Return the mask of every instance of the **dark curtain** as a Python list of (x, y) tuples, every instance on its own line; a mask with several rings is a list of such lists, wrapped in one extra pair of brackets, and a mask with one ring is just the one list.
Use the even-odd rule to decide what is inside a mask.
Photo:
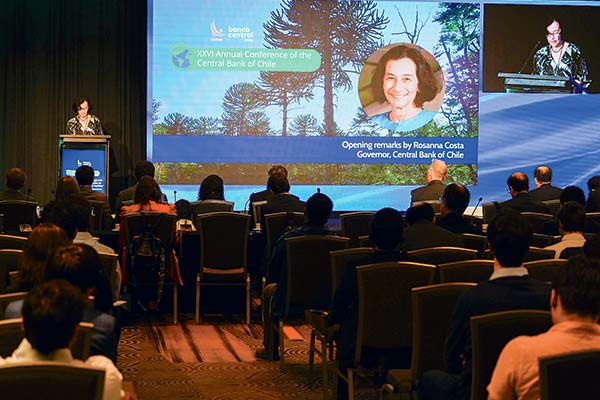
[(145, 0), (2, 0), (0, 7), (0, 164), (2, 177), (8, 168), (15, 166), (25, 169), (28, 175), (27, 187), (32, 188), (32, 195), (42, 204), (49, 200), (59, 173), (58, 156), (58, 135), (64, 131), (67, 120), (76, 114), (70, 108), (75, 97), (84, 96), (89, 97), (93, 105), (92, 113), (101, 119), (106, 134), (111, 135), (110, 192), (112, 198), (127, 184), (135, 163), (145, 157), (146, 97), (146, 24), (147, 4)]

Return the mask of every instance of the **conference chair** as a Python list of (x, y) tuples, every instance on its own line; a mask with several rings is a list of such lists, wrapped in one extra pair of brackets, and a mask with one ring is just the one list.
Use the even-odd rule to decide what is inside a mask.
[(520, 215), (528, 222), (532, 229), (534, 233), (544, 233), (544, 226), (543, 228), (544, 223), (552, 219), (553, 215), (549, 214), (533, 212), (521, 212)]
[(437, 269), (440, 283), (463, 282), (469, 282), (478, 283), (489, 279), (493, 272), (494, 260), (464, 260), (448, 263), (440, 264)]
[(5, 314), (6, 308), (10, 303), (23, 300), (28, 292), (14, 292), (10, 293), (0, 294), (0, 320), (5, 319)]
[(3, 234), (0, 234), (0, 249), (18, 249), (23, 250), (27, 241), (26, 237)]
[[(600, 212), (589, 212), (585, 214), (586, 221), (590, 221), (590, 225), (586, 223), (586, 225), (597, 227), (600, 227)], [(596, 232), (589, 232), (592, 233), (598, 233), (597, 229)]]
[(298, 321), (304, 322), (304, 312), (309, 309), (326, 310), (330, 309), (332, 294), (332, 282), (330, 262), (330, 252), (347, 248), (349, 238), (326, 235), (307, 235), (299, 237), (285, 238), (287, 262), (287, 268), (286, 287), (282, 314), (274, 328), (279, 334), (280, 369), (285, 372), (285, 344), (283, 330), (284, 324), (292, 324)]
[(195, 321), (197, 325), (200, 321), (200, 299), (202, 286), (238, 286), (245, 287), (245, 321), (248, 326), (250, 322), (250, 308), (251, 304), (250, 291), (250, 276), (247, 271), (247, 250), (250, 219), (250, 215), (230, 212), (215, 212), (197, 215), (197, 229), (200, 234), (200, 263), (196, 281)]
[(268, 203), (268, 201), (266, 200), (262, 200), (260, 201), (256, 201), (251, 203), (254, 226), (252, 228), (260, 229), (261, 230), (265, 228), (260, 225), (261, 223), (262, 211), (262, 207)]
[(23, 254), (23, 250), (11, 249), (0, 249), (0, 293), (3, 293), (7, 289), (10, 284), (10, 278), (9, 280), (10, 273), (17, 270), (19, 262)]
[(96, 232), (105, 230), (112, 229), (112, 226), (105, 226), (105, 220), (104, 207), (105, 203), (100, 201), (89, 200), (90, 206), (91, 204), (92, 209), (90, 217), (89, 230)]
[(375, 247), (375, 243), (371, 240), (370, 235), (363, 235), (358, 237), (359, 245), (359, 247), (369, 247), (373, 248)]
[(350, 238), (349, 246), (350, 248), (359, 247), (359, 236), (369, 235), (372, 221), (375, 215), (375, 212), (352, 212), (350, 213), (346, 213), (340, 214), (340, 221), (342, 236)]
[(193, 211), (193, 215), (197, 216), (197, 215), (206, 213), (217, 212), (233, 212), (234, 202), (227, 201), (223, 200), (214, 200), (210, 199), (207, 200), (191, 202), (191, 206)]
[(549, 246), (558, 242), (561, 240), (561, 236), (555, 236), (538, 233), (534, 233), (532, 237), (531, 246), (542, 248)]
[(478, 251), (476, 256), (481, 257), (488, 246), (488, 240), (486, 236), (482, 235), (473, 234), (465, 233), (460, 234), (463, 241), (465, 249), (466, 248)]
[(104, 274), (108, 278), (110, 283), (113, 296), (113, 301), (117, 301), (119, 299), (120, 285), (117, 281), (117, 274), (116, 270), (118, 262), (118, 255), (113, 253), (98, 252), (98, 254), (102, 264)]
[(560, 199), (555, 199), (551, 200), (546, 200), (541, 202), (545, 204), (548, 206), (550, 214), (555, 215), (557, 214), (561, 206)]
[(600, 382), (596, 373), (600, 370), (600, 351), (596, 349), (594, 350), (575, 352), (539, 358), (539, 365), (540, 387), (541, 400), (597, 399), (600, 399)]
[[(124, 227), (123, 227), (127, 241), (125, 270), (129, 278), (130, 283), (135, 276), (132, 272), (132, 249), (135, 237), (145, 234), (151, 234), (159, 239), (164, 249), (165, 261), (165, 266), (164, 273), (158, 273), (157, 276), (147, 277), (138, 277), (143, 279), (139, 282), (133, 282), (138, 300), (160, 302), (162, 295), (162, 291), (165, 276), (175, 277), (178, 273), (174, 268), (178, 268), (174, 253), (176, 223), (177, 217), (175, 214), (151, 212), (139, 212), (135, 213), (125, 214), (122, 218)], [(172, 278), (171, 281), (173, 288), (173, 323), (177, 324), (178, 313), (177, 284)]]
[(472, 366), (471, 400), (487, 399), (487, 392), (486, 388), (489, 383), (498, 358), (505, 345), (513, 338), (523, 335), (536, 335), (547, 331), (552, 325), (550, 312), (538, 310), (512, 310), (471, 317)]
[(564, 259), (546, 259), (544, 260), (540, 260), (528, 262), (524, 263), (524, 266), (528, 271), (531, 278), (545, 282), (553, 282), (555, 276), (558, 272), (559, 268), (568, 262)]
[(305, 215), (301, 212), (277, 212), (279, 213), (266, 214), (264, 217), (265, 226), (260, 228), (265, 232), (266, 241), (265, 254), (266, 261), (270, 259), (272, 250), (276, 242), (283, 233), (297, 228), (303, 224), (305, 220)]
[(433, 247), (408, 251), (407, 254), (412, 261), (428, 264), (438, 265), (445, 263), (474, 259), (478, 256), (476, 250), (464, 248), (447, 246), (440, 246), (438, 247)]
[(497, 202), (486, 202), (482, 204), (483, 226), (487, 226), (494, 218), (498, 213), (501, 207), (499, 203)]
[[(555, 250), (549, 250), (532, 246), (530, 246), (526, 255), (523, 261), (526, 262), (541, 260), (548, 259), (553, 259), (555, 255)], [(489, 249), (484, 252), (483, 259), (494, 259), (493, 250)]]
[(334, 295), (341, 282), (344, 275), (349, 267), (355, 266), (357, 262), (364, 258), (368, 255), (373, 254), (375, 250), (371, 247), (360, 247), (356, 248), (351, 248), (340, 250), (330, 252), (330, 259), (332, 282), (332, 295)]
[(446, 283), (412, 288), (411, 293), (412, 315), (412, 356), (410, 369), (395, 369), (388, 371), (385, 384), (382, 388), (383, 392), (408, 391), (412, 394), (416, 387), (423, 372), (430, 370), (441, 370), (445, 369), (444, 346), (448, 330), (451, 323), (455, 304), (459, 297), (467, 290), (476, 286), (476, 283)]
[[(392, 354), (406, 354), (411, 347), (413, 330), (412, 321), (411, 290), (416, 287), (432, 285), (435, 275), (435, 265), (407, 262), (387, 262), (357, 267), (358, 300), (358, 318), (355, 356), (352, 366), (343, 371), (336, 365), (335, 373), (348, 384), (348, 399), (354, 399), (354, 378), (355, 370), (360, 367), (367, 367), (364, 362), (375, 353), (388, 357)], [(324, 385), (324, 391), (328, 390)]]
[(105, 370), (86, 366), (75, 366), (71, 364), (51, 361), (36, 361), (24, 363), (0, 365), (0, 387), (2, 387), (2, 397), (9, 399), (33, 400), (42, 399), (52, 399), (75, 400), (85, 399), (92, 400), (103, 400)]
[[(0, 320), (0, 357), (7, 358), (16, 349), (24, 337), (24, 332), (22, 326), (22, 318)], [(71, 345), (71, 351), (74, 358), (84, 360), (88, 358), (91, 344), (91, 336), (94, 324), (87, 322), (80, 322), (77, 328), (75, 339)]]
[(20, 225), (24, 224), (28, 225), (32, 228), (36, 225), (37, 217), (37, 209), (38, 203), (29, 201), (19, 200), (5, 200), (0, 202), (0, 212), (3, 216), (2, 221), (2, 225), (0, 228), (0, 232), (21, 232)]
[(560, 255), (559, 253), (559, 258), (567, 260), (572, 257), (578, 255), (584, 255), (584, 252), (583, 247), (568, 247), (561, 251)]

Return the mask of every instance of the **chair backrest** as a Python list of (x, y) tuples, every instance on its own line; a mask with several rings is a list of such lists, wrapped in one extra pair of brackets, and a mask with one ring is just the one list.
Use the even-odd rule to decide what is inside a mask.
[(215, 212), (198, 215), (198, 224), (197, 228), (200, 234), (200, 273), (215, 271), (229, 271), (229, 273), (245, 273), (247, 269), (247, 249), (250, 219), (250, 215), (231, 212)]
[(287, 258), (287, 281), (286, 300), (284, 306), (284, 319), (290, 314), (303, 313), (305, 309), (313, 308), (318, 309), (330, 309), (332, 294), (332, 282), (330, 262), (330, 252), (347, 248), (349, 240), (348, 238), (328, 235), (307, 235), (299, 237), (286, 238), (285, 242)]
[(538, 233), (534, 233), (532, 237), (531, 246), (542, 248), (549, 246), (561, 240), (561, 236), (555, 236)]
[(10, 281), (9, 276), (10, 272), (17, 270), (19, 262), (23, 254), (23, 250), (13, 249), (0, 249), (0, 293), (3, 293), (9, 285)]
[(584, 252), (583, 247), (569, 247), (564, 249), (560, 252), (559, 257), (561, 259), (568, 260), (570, 257), (578, 255), (584, 255)]
[(269, 259), (274, 245), (278, 238), (287, 231), (297, 228), (303, 224), (305, 220), (305, 214), (301, 212), (281, 212), (277, 213), (267, 214), (264, 217), (264, 224), (266, 225), (260, 228), (265, 232), (266, 241), (265, 250), (265, 256), (267, 260)]
[(553, 259), (555, 255), (555, 250), (549, 250), (532, 246), (530, 246), (528, 252), (524, 258), (524, 262), (536, 261), (538, 260)]
[(117, 272), (116, 271), (118, 260), (118, 255), (113, 253), (98, 252), (102, 265), (105, 276), (109, 279), (113, 296), (118, 296), (117, 289), (116, 276)]
[(175, 214), (151, 212), (137, 212), (135, 213), (125, 214), (123, 217), (125, 233), (127, 240), (128, 248), (136, 234), (140, 235), (148, 229), (151, 230), (154, 235), (160, 239), (166, 250), (173, 249), (175, 238), (175, 229), (177, 217)]
[(90, 216), (89, 230), (94, 231), (101, 231), (105, 229), (103, 225), (104, 218), (104, 202), (92, 200), (88, 200), (92, 208)]
[[(22, 327), (22, 318), (0, 320), (0, 357), (4, 358), (10, 356), (17, 347), (24, 337), (24, 333)], [(91, 344), (91, 336), (94, 325), (88, 322), (80, 322), (76, 333), (76, 337), (71, 346), (71, 351), (74, 358), (84, 360), (88, 358)]]
[(567, 260), (561, 259), (547, 259), (545, 260), (540, 260), (528, 262), (524, 264), (528, 271), (530, 276), (534, 279), (546, 282), (553, 282), (555, 276), (558, 272), (560, 266), (567, 263)]
[(16, 398), (25, 400), (42, 399), (59, 399), (73, 400), (78, 399), (99, 400), (103, 398), (105, 375), (105, 370), (95, 368), (76, 366), (65, 363), (36, 361), (29, 363), (15, 363), (0, 365), (0, 387), (2, 387), (2, 394), (4, 398)]
[(600, 380), (598, 380), (597, 373), (600, 368), (600, 350), (590, 350), (539, 358), (540, 390), (541, 400), (587, 399), (600, 399)]
[(375, 215), (375, 212), (352, 212), (350, 213), (346, 213), (340, 214), (340, 221), (342, 236), (350, 238), (349, 247), (359, 247), (359, 236), (369, 235), (372, 221)]
[(600, 225), (600, 212), (589, 212), (585, 214), (586, 221), (591, 221), (595, 223), (596, 225)]
[(412, 344), (412, 322), (411, 289), (415, 287), (432, 285), (435, 275), (435, 266), (424, 264), (408, 262), (388, 262), (357, 267), (358, 299), (358, 322), (356, 348), (355, 365), (360, 364), (363, 346), (379, 350), (409, 348)]
[(335, 294), (335, 292), (340, 285), (342, 278), (349, 266), (357, 265), (355, 263), (367, 256), (374, 253), (374, 249), (371, 247), (359, 247), (357, 248), (351, 248), (342, 250), (332, 251), (330, 253), (330, 260), (332, 280), (332, 294)]
[(10, 303), (15, 301), (24, 300), (25, 296), (26, 296), (27, 292), (12, 292), (14, 293), (10, 293), (0, 294), (0, 320), (4, 319), (5, 317), (5, 312), (6, 308)]
[(198, 216), (196, 215), (200, 214), (215, 212), (233, 212), (234, 202), (227, 201), (223, 200), (214, 200), (211, 199), (207, 200), (192, 202), (191, 204), (193, 212), (193, 215)]
[(461, 282), (472, 282), (477, 283), (487, 280), (493, 272), (494, 260), (465, 260), (455, 262), (442, 264), (438, 265), (438, 274), (440, 283)]
[(559, 210), (561, 206), (560, 199), (552, 199), (554, 200), (549, 200), (541, 201), (548, 206), (550, 214), (555, 215), (556, 215)]
[(463, 238), (464, 247), (470, 249), (478, 251), (478, 256), (481, 256), (488, 246), (488, 240), (486, 236), (482, 235), (472, 234), (467, 233), (463, 233), (459, 235)]
[(0, 234), (0, 249), (18, 249), (23, 250), (27, 241), (26, 237), (17, 236), (4, 234)]
[(363, 235), (358, 237), (359, 245), (359, 247), (369, 247), (374, 248), (375, 246), (374, 242), (371, 240), (370, 235)]
[(458, 247), (443, 246), (439, 247), (435, 247), (420, 249), (409, 251), (407, 253), (411, 260), (416, 262), (437, 265), (452, 262), (473, 259), (477, 257), (478, 253), (476, 250)]
[[(255, 227), (259, 228), (258, 227), (261, 222), (262, 211), (262, 206), (263, 206), (269, 202), (266, 200), (262, 200), (260, 201), (256, 201), (251, 203), (253, 218), (254, 216), (254, 221)], [(262, 230), (265, 227), (261, 227)]]
[(500, 207), (499, 203), (497, 202), (485, 202), (487, 203), (483, 203), (482, 207), (483, 223), (485, 225), (489, 224), (497, 214)]
[(425, 370), (445, 370), (444, 347), (445, 342), (452, 318), (455, 304), (463, 292), (478, 285), (474, 283), (446, 283), (413, 288), (411, 297), (412, 301), (412, 318), (413, 324), (411, 369), (413, 381), (417, 381)]
[(530, 225), (534, 233), (544, 233), (543, 224), (554, 217), (550, 214), (541, 213), (533, 212), (521, 212), (520, 215), (525, 218)]
[(3, 225), (2, 223), (3, 232), (20, 232), (19, 225), (24, 224), (28, 224), (32, 227), (35, 226), (37, 218), (37, 209), (38, 203), (29, 201), (19, 200), (7, 200), (3, 201), (0, 201), (0, 214), (3, 214)]
[(486, 388), (489, 382), (497, 360), (504, 346), (513, 338), (523, 335), (536, 335), (547, 331), (552, 325), (550, 312), (538, 310), (511, 310), (472, 317), (470, 322), (472, 343), (472, 371), (471, 400), (487, 399), (487, 392)]

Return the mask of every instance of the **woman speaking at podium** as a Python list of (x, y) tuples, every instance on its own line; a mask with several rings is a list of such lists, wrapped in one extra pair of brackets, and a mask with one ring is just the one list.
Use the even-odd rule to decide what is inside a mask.
[(66, 133), (70, 135), (103, 135), (103, 130), (99, 118), (88, 113), (92, 110), (92, 106), (88, 99), (84, 97), (80, 97), (73, 103), (72, 108), (78, 114), (67, 122)]
[(552, 18), (546, 27), (546, 38), (549, 45), (543, 47), (536, 52), (534, 58), (534, 69), (533, 73), (539, 75), (550, 75), (563, 76), (572, 79), (584, 88), (589, 85), (589, 78), (587, 64), (580, 50), (575, 44), (565, 41), (562, 37), (561, 25), (557, 18)]

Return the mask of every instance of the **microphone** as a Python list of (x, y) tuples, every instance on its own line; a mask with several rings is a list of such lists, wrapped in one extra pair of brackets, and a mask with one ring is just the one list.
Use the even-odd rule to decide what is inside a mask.
[(317, 187), (317, 193), (321, 193), (320, 187)]
[(175, 190), (173, 191), (174, 195), (174, 203), (178, 202), (177, 201), (177, 191)]
[(476, 205), (473, 210), (471, 216), (473, 216), (478, 206), (479, 206), (483, 199), (483, 197), (479, 197), (478, 202), (477, 201)]
[(244, 215), (245, 214), (249, 213), (248, 212), (248, 206), (250, 202), (250, 198), (245, 202), (243, 210)]
[(526, 65), (529, 60), (531, 56), (537, 48), (541, 41), (539, 40), (538, 40), (534, 47), (531, 50), (524, 63), (518, 72), (518, 74), (521, 74)]

